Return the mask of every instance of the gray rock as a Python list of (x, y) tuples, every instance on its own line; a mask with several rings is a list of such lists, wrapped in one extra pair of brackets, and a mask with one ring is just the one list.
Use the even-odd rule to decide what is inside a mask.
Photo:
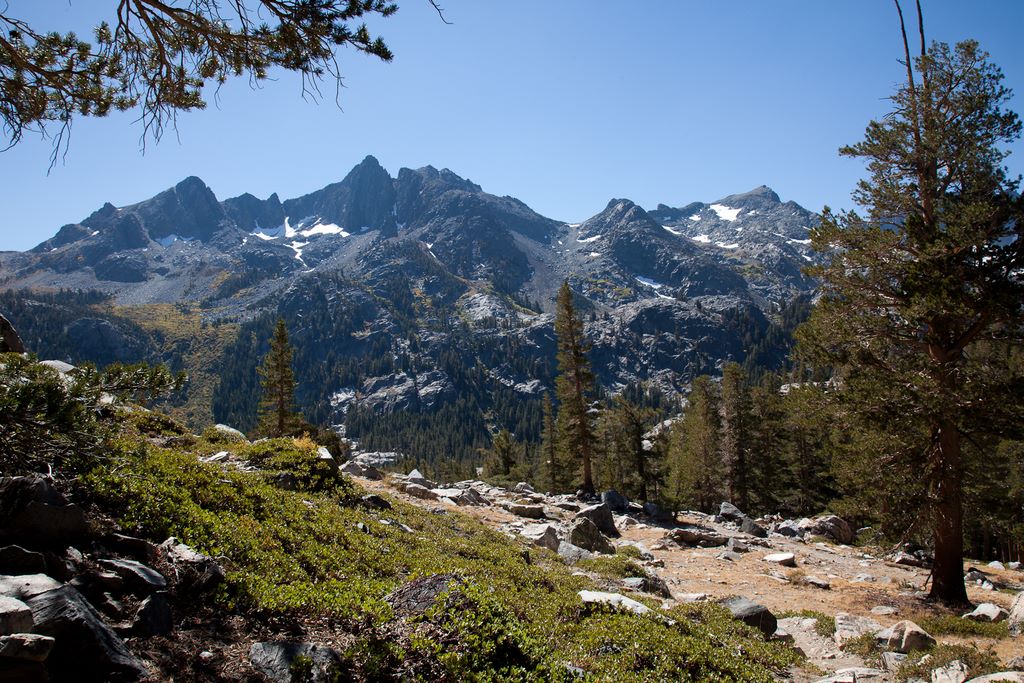
[(872, 614), (883, 616), (895, 615), (899, 611), (894, 607), (881, 605), (874, 607), (870, 610)]
[(876, 633), (875, 637), (878, 644), (887, 649), (905, 654), (915, 650), (926, 650), (936, 645), (936, 640), (915, 623), (905, 619), (888, 628)]
[(987, 675), (970, 679), (967, 683), (1024, 683), (1024, 672), (1014, 671), (1007, 671)]
[(25, 353), (26, 349), (19, 335), (14, 327), (7, 318), (0, 314), (0, 353), (8, 352), (15, 353)]
[(560, 542), (556, 529), (551, 524), (534, 524), (524, 528), (520, 535), (534, 545), (548, 549), (557, 552)]
[(1012, 670), (1019, 671), (1024, 671), (1024, 656), (1017, 656), (1007, 661), (1007, 668)]
[(829, 590), (831, 588), (831, 584), (826, 580), (813, 575), (808, 575), (802, 579), (801, 583), (806, 585), (825, 590)]
[(709, 529), (703, 527), (693, 526), (686, 526), (671, 530), (665, 538), (680, 545), (707, 547), (717, 547), (725, 545), (727, 541), (725, 537)]
[(173, 629), (173, 616), (170, 604), (164, 592), (157, 592), (145, 599), (138, 608), (132, 623), (132, 633), (142, 637), (148, 637), (169, 634)]
[(742, 555), (731, 551), (726, 551), (719, 554), (716, 558), (732, 562), (738, 562), (742, 559)]
[(577, 593), (585, 604), (600, 604), (609, 606), (639, 615), (646, 615), (652, 613), (651, 609), (639, 602), (618, 593), (613, 593), (596, 591), (582, 590)]
[(42, 573), (46, 571), (46, 560), (42, 553), (27, 550), (17, 545), (11, 545), (0, 548), (0, 573), (12, 575)]
[[(334, 680), (342, 661), (338, 652), (330, 647), (310, 643), (289, 641), (266, 641), (254, 643), (250, 649), (249, 658), (254, 668), (275, 683), (290, 683), (294, 680), (300, 680), (312, 683), (324, 683)], [(301, 657), (310, 664), (308, 675), (293, 678), (292, 664)]]
[(13, 597), (24, 601), (34, 596), (47, 591), (58, 588), (63, 584), (46, 575), (41, 573), (39, 574), (10, 576), (0, 575), (0, 595)]
[(122, 559), (104, 559), (99, 561), (99, 564), (112, 570), (122, 579), (130, 590), (140, 595), (148, 595), (155, 591), (165, 589), (167, 585), (166, 578), (155, 570), (137, 561)]
[(31, 631), (34, 623), (31, 610), (29, 606), (17, 598), (0, 595), (0, 635), (6, 635)]
[(665, 598), (672, 598), (672, 594), (665, 581), (660, 577), (654, 574), (646, 573), (642, 576), (624, 578), (622, 582), (624, 586), (630, 590), (647, 593)]
[(962, 683), (968, 679), (968, 666), (959, 660), (954, 660), (945, 666), (931, 671), (931, 683)]
[(870, 618), (857, 616), (842, 612), (835, 615), (835, 629), (834, 640), (841, 650), (851, 641), (855, 640), (867, 634), (876, 634), (883, 629), (878, 622)]
[(791, 520), (784, 520), (774, 527), (774, 532), (787, 537), (802, 538), (803, 532), (800, 528), (798, 522)]
[(545, 519), (544, 505), (515, 503), (509, 502), (501, 506), (513, 515), (530, 519)]
[(748, 517), (737, 507), (731, 503), (723, 501), (720, 505), (719, 515), (718, 516), (727, 521), (734, 522), (738, 524)]
[(2, 477), (0, 481), (0, 538), (7, 538), (32, 547), (66, 545), (86, 536), (88, 532), (88, 525), (83, 511), (76, 505), (68, 504), (65, 498), (43, 477)]
[(180, 542), (174, 537), (170, 537), (160, 545), (160, 549), (174, 568), (177, 582), (182, 589), (197, 592), (201, 592), (212, 589), (222, 583), (225, 578), (225, 573), (223, 567), (211, 557), (195, 550), (186, 544)]
[(122, 554), (127, 555), (140, 562), (151, 564), (159, 561), (161, 554), (159, 546), (146, 540), (115, 533), (104, 537), (104, 545)]
[(448, 595), (451, 600), (458, 591), (463, 579), (454, 574), (436, 574), (430, 576), (422, 577), (408, 582), (385, 597), (385, 601), (392, 607), (396, 614), (405, 617), (421, 615), (431, 608), (442, 594)]
[(35, 620), (34, 633), (53, 637), (56, 641), (46, 666), (55, 680), (135, 680), (146, 675), (145, 666), (126, 647), (122, 640), (104, 624), (95, 611), (76, 589), (68, 585), (35, 595), (27, 600)]
[(720, 601), (722, 605), (728, 609), (734, 618), (748, 625), (758, 629), (767, 636), (771, 636), (777, 629), (777, 620), (774, 614), (766, 607), (742, 597), (735, 597)]
[(611, 537), (619, 537), (619, 532), (615, 525), (613, 516), (611, 510), (607, 504), (602, 503), (585, 507), (576, 514), (576, 518), (586, 518), (593, 522), (596, 527), (603, 533)]
[(591, 552), (565, 541), (559, 543), (557, 551), (559, 556), (569, 565), (573, 565), (582, 560), (590, 559), (594, 556)]
[(742, 541), (736, 538), (729, 538), (726, 543), (726, 547), (730, 552), (739, 553), (747, 553), (750, 549), (748, 545)]
[(962, 618), (982, 622), (999, 622), (1007, 619), (1009, 614), (1006, 610), (992, 603), (983, 603), (976, 606), (976, 608), (971, 612), (964, 614)]
[(1016, 597), (1009, 612), (1008, 619), (1010, 632), (1014, 634), (1020, 634), (1024, 629), (1024, 592), (1020, 592)]
[(213, 429), (217, 434), (219, 436), (228, 440), (243, 443), (250, 443), (243, 432), (230, 426), (218, 423), (214, 425)]
[(606, 505), (614, 512), (624, 513), (629, 509), (629, 501), (626, 497), (614, 490), (609, 490), (601, 493), (601, 502)]
[(897, 551), (891, 558), (892, 562), (898, 565), (918, 567), (924, 567), (927, 563), (920, 558), (903, 551)]
[(514, 492), (519, 493), (535, 493), (535, 491), (531, 485), (526, 482), (518, 482), (513, 489)]
[(415, 483), (408, 483), (403, 487), (404, 492), (414, 497), (426, 500), (436, 500), (437, 498), (436, 494), (430, 489), (421, 484)]
[(847, 544), (852, 543), (855, 537), (852, 527), (843, 519), (835, 515), (825, 515), (811, 520), (806, 524), (802, 523), (806, 533), (825, 537), (841, 544)]
[(835, 673), (823, 678), (818, 679), (813, 683), (886, 683), (889, 679), (888, 672), (878, 669), (867, 667), (845, 667), (837, 670)]
[(740, 524), (740, 530), (744, 533), (759, 538), (766, 538), (768, 534), (767, 530), (749, 518), (744, 518)]
[(569, 528), (567, 536), (569, 543), (592, 552), (608, 554), (614, 554), (615, 549), (608, 539), (604, 537), (596, 525), (588, 517), (577, 517)]
[(888, 651), (881, 653), (881, 658), (883, 666), (887, 671), (894, 672), (905, 663), (908, 657), (906, 654)]
[(15, 634), (0, 636), (0, 658), (5, 658), (37, 662), (44, 662), (55, 644), (55, 639), (51, 637), (32, 633), (15, 633)]
[(673, 517), (672, 513), (661, 508), (660, 506), (653, 502), (645, 502), (642, 507), (643, 513), (649, 517), (652, 521), (659, 522), (667, 522), (672, 521)]
[(796, 567), (797, 565), (795, 555), (792, 553), (773, 553), (761, 557), (762, 561), (787, 567)]
[(380, 496), (375, 494), (369, 494), (361, 497), (361, 501), (365, 507), (372, 509), (383, 510), (387, 510), (392, 508), (392, 505), (387, 500)]
[(371, 465), (365, 464), (361, 462), (353, 460), (345, 463), (341, 466), (340, 471), (345, 474), (352, 476), (356, 476), (367, 479), (377, 481), (382, 480), (384, 475), (376, 468)]

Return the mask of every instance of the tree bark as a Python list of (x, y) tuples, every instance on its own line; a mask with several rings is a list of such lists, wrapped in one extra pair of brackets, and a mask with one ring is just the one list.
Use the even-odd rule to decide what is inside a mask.
[(935, 558), (932, 573), (933, 578), (930, 597), (947, 603), (964, 604), (968, 603), (963, 574), (963, 525), (960, 435), (954, 422), (948, 418), (942, 420), (939, 425), (937, 453), (936, 516), (934, 527)]

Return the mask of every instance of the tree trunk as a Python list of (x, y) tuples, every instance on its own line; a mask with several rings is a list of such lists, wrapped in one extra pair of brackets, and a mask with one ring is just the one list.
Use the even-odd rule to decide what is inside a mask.
[(933, 581), (929, 597), (949, 603), (966, 604), (968, 600), (963, 575), (963, 525), (960, 436), (953, 421), (947, 418), (942, 420), (939, 426), (937, 456), (937, 483), (936, 488), (937, 500), (934, 533), (935, 559), (932, 571)]

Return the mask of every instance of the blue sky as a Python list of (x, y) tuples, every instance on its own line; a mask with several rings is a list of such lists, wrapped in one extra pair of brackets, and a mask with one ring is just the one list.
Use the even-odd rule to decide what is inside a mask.
[[(371, 22), (397, 55), (390, 65), (349, 51), (340, 55), (346, 83), (336, 107), (332, 84), (326, 84), (324, 102), (303, 102), (298, 79), (282, 73), (255, 91), (243, 80), (227, 84), (206, 110), (179, 115), (178, 128), (141, 153), (137, 112), (75, 121), (68, 156), (47, 174), (51, 143), (31, 136), (0, 156), (0, 250), (26, 249), (52, 235), (63, 224), (80, 220), (107, 201), (119, 206), (146, 199), (191, 174), (201, 177), (221, 199), (247, 192), (291, 198), (341, 179), (363, 157), (372, 153), (395, 176), (400, 167), (445, 166), (494, 193), (519, 197), (542, 215), (575, 222), (601, 211), (610, 198), (627, 197), (646, 207), (710, 200), (765, 184), (812, 210), (850, 206), (849, 195), (863, 168), (857, 161), (837, 157), (838, 146), (859, 140), (868, 121), (887, 112), (886, 98), (901, 78), (901, 46), (895, 10), (890, 0), (656, 0), (624, 3), (607, 0), (442, 0), (451, 26), (440, 22), (427, 0), (400, 0), (401, 10), (392, 18)], [(1007, 86), (1024, 93), (1024, 55), (1018, 34), (1024, 23), (1024, 3), (1017, 0), (923, 0), (927, 37), (951, 43), (975, 37), (1005, 72)], [(52, 28), (85, 31), (116, 5), (115, 0), (9, 0), (9, 13)], [(1024, 146), (1017, 144), (1008, 164), (1014, 173), (1024, 172)], [(1016, 111), (1024, 110), (1023, 93), (1011, 103)]]

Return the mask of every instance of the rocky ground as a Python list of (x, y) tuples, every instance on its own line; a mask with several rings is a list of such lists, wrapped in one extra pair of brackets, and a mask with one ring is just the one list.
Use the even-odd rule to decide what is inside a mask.
[[(523, 536), (562, 555), (570, 562), (632, 544), (639, 549), (639, 560), (649, 576), (607, 583), (606, 590), (627, 596), (632, 592), (660, 592), (667, 606), (679, 601), (742, 599), (733, 613), (769, 632), (761, 615), (749, 620), (750, 602), (771, 612), (773, 637), (791, 639), (813, 666), (791, 672), (793, 681), (889, 681), (915, 642), (928, 644), (931, 635), (917, 632), (916, 622), (929, 618), (963, 614), (925, 601), (929, 572), (922, 557), (903, 552), (884, 554), (882, 550), (853, 546), (854, 532), (841, 520), (832, 516), (812, 520), (750, 519), (728, 504), (715, 516), (690, 511), (671, 521), (652, 506), (645, 509), (609, 491), (601, 504), (591, 505), (572, 496), (543, 495), (522, 484), (511, 492), (476, 480), (441, 486), (412, 471), (408, 476), (383, 474), (356, 461), (342, 468), (370, 489), (430, 507), (455, 508), (515, 537)], [(968, 568), (968, 596), (973, 603), (985, 606), (978, 620), (1011, 620), (1013, 631), (1024, 619), (1024, 575), (1019, 566), (994, 564)], [(1006, 638), (942, 635), (937, 638), (942, 644), (966, 644), (992, 650), (1011, 672), (1003, 680), (1024, 680), (1024, 641), (1019, 635)], [(880, 659), (851, 652), (847, 643), (870, 632), (887, 652)], [(836, 619), (836, 634), (828, 638), (818, 634), (815, 618), (794, 614), (802, 612), (819, 613)], [(954, 665), (931, 672), (933, 681), (965, 682), (967, 675)]]

